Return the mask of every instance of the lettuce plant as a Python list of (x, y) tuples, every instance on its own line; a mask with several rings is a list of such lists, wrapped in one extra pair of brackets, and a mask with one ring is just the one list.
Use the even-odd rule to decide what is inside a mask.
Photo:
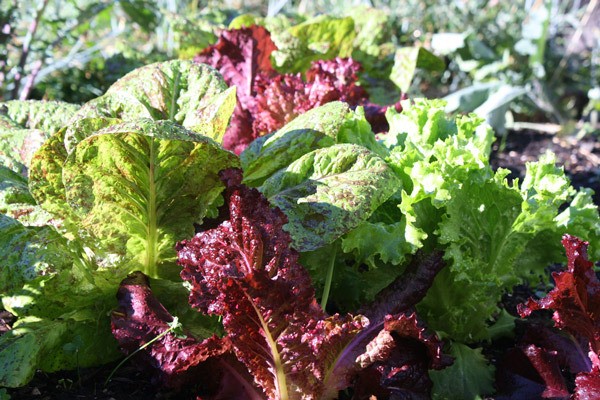
[(600, 369), (598, 353), (600, 349), (598, 342), (599, 326), (596, 309), (600, 303), (599, 294), (600, 282), (595, 274), (593, 262), (588, 260), (587, 249), (590, 244), (570, 235), (565, 235), (562, 240), (568, 259), (566, 269), (552, 274), (556, 286), (545, 297), (536, 300), (532, 298), (517, 307), (519, 314), (523, 317), (533, 316), (537, 310), (553, 310), (554, 330), (539, 323), (533, 323), (520, 340), (519, 346), (512, 349), (505, 357), (499, 368), (497, 384), (503, 396), (525, 397), (592, 399), (600, 396)]
[(278, 130), (299, 115), (318, 106), (334, 101), (344, 101), (354, 108), (358, 105), (363, 105), (367, 111), (366, 115), (370, 122), (374, 122), (378, 132), (387, 130), (387, 123), (384, 117), (386, 107), (369, 102), (367, 92), (358, 82), (361, 65), (350, 58), (338, 57), (348, 52), (343, 52), (333, 59), (315, 59), (303, 77), (299, 72), (294, 74), (281, 74), (271, 66), (271, 56), (276, 53), (277, 48), (271, 39), (270, 33), (263, 26), (251, 25), (250, 27), (223, 31), (216, 44), (208, 47), (193, 59), (197, 62), (209, 64), (219, 70), (228, 84), (237, 86), (237, 102), (231, 122), (224, 139), (224, 147), (239, 154), (256, 138)]
[(85, 104), (75, 112), (65, 125), (51, 132), (27, 165), (28, 177), (11, 172), (7, 186), (2, 185), (4, 197), (14, 204), (16, 198), (34, 208), (41, 208), (49, 217), (30, 226), (32, 212), (3, 214), (0, 227), (1, 278), (0, 292), (3, 307), (18, 317), (13, 329), (0, 337), (0, 385), (12, 387), (25, 384), (37, 369), (52, 371), (95, 365), (112, 360), (118, 355), (110, 330), (107, 312), (114, 307), (114, 289), (128, 272), (139, 268), (154, 278), (160, 278), (156, 285), (172, 292), (168, 295), (177, 303), (177, 293), (184, 293), (180, 285), (170, 284), (168, 278), (177, 278), (175, 242), (193, 234), (194, 224), (215, 213), (222, 185), (217, 174), (221, 169), (238, 165), (236, 156), (224, 150), (216, 140), (221, 140), (235, 103), (235, 90), (227, 88), (221, 77), (214, 69), (187, 61), (172, 61), (143, 67), (122, 78), (102, 96)]
[[(361, 396), (384, 393), (388, 396), (426, 397), (432, 388), (426, 371), (431, 368), (443, 368), (451, 361), (441, 353), (441, 344), (420, 325), (412, 308), (413, 302), (421, 298), (442, 264), (439, 254), (415, 264), (413, 274), (409, 274), (378, 302), (365, 310), (365, 316), (329, 315), (317, 304), (309, 274), (298, 262), (298, 253), (290, 247), (291, 235), (283, 230), (287, 217), (255, 189), (250, 189), (241, 184), (241, 170), (231, 169), (222, 172), (221, 176), (226, 186), (225, 197), (226, 207), (221, 214), (224, 218), (217, 227), (201, 231), (191, 239), (178, 243), (178, 259), (183, 268), (181, 275), (190, 287), (190, 305), (201, 312), (221, 316), (226, 336), (199, 341), (188, 335), (179, 339), (169, 332), (143, 351), (143, 357), (158, 369), (158, 378), (175, 387), (185, 380), (201, 380), (201, 396), (208, 398), (332, 399), (357, 380), (355, 389)], [(119, 295), (121, 307), (112, 314), (113, 332), (125, 350), (131, 351), (166, 331), (173, 318), (157, 301), (141, 273), (136, 273), (122, 283)]]
[[(404, 262), (419, 249), (443, 249), (448, 266), (441, 271), (417, 309), (429, 326), (449, 341), (449, 352), (458, 359), (453, 366), (432, 375), (440, 396), (461, 397), (492, 391), (493, 373), (487, 361), (473, 345), (512, 330), (513, 322), (501, 313), (498, 304), (503, 293), (521, 282), (536, 282), (545, 275), (545, 266), (562, 260), (559, 246), (554, 245), (565, 232), (586, 236), (597, 247), (600, 239), (598, 211), (588, 190), (575, 191), (551, 154), (529, 164), (524, 182), (508, 182), (506, 170), (493, 171), (488, 162), (493, 133), (478, 117), (471, 115), (449, 119), (444, 112), (444, 103), (436, 101), (417, 100), (404, 102), (402, 114), (389, 110), (390, 131), (379, 142), (364, 140), (359, 125), (346, 135), (345, 125), (360, 118), (359, 113), (337, 114), (337, 123), (317, 127), (313, 120), (336, 121), (336, 114), (332, 114), (333, 103), (310, 111), (311, 122), (298, 117), (293, 130), (284, 129), (255, 142), (241, 155), (242, 167), (249, 172), (245, 182), (254, 185), (287, 214), (289, 221), (285, 228), (292, 233), (293, 244), (301, 253), (302, 263), (309, 269), (317, 287), (332, 309), (346, 311), (372, 300), (376, 294), (404, 272)], [(316, 171), (327, 170), (334, 174), (326, 186), (340, 188), (353, 181), (333, 172), (350, 145), (354, 155), (367, 150), (381, 157), (394, 174), (383, 179), (372, 177), (389, 193), (354, 222), (339, 216), (330, 221), (331, 210), (340, 211), (339, 203), (344, 197), (331, 195), (317, 200), (322, 176)], [(454, 383), (459, 379), (475, 392), (460, 392)], [(302, 131), (303, 125), (310, 132), (301, 140), (294, 133)], [(341, 127), (328, 134), (330, 126)], [(327, 222), (319, 225), (319, 215)]]

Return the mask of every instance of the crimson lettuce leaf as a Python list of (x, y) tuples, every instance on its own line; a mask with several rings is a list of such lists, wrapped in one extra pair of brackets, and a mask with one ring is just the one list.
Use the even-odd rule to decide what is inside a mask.
[[(259, 191), (242, 186), (241, 170), (229, 169), (220, 173), (227, 188), (224, 193), (226, 205), (220, 214), (221, 222), (217, 227), (210, 227), (178, 245), (179, 261), (183, 267), (182, 276), (190, 288), (189, 303), (201, 312), (221, 316), (225, 335), (222, 339), (213, 338), (210, 342), (195, 342), (191, 336), (177, 338), (170, 334), (158, 337), (173, 319), (151, 294), (141, 274), (134, 275), (121, 283), (121, 308), (113, 314), (113, 333), (128, 351), (156, 337), (156, 343), (144, 350), (144, 357), (165, 370), (158, 374), (170, 382), (177, 382), (180, 376), (186, 376), (181, 363), (189, 351), (208, 356), (204, 361), (196, 363), (203, 358), (191, 356), (190, 369), (211, 367), (214, 380), (235, 379), (237, 391), (230, 387), (230, 398), (298, 399), (303, 398), (332, 399), (338, 397), (338, 391), (349, 387), (363, 370), (367, 377), (374, 373), (379, 379), (367, 383), (362, 377), (356, 393), (417, 393), (427, 397), (432, 386), (426, 372), (430, 368), (443, 368), (450, 361), (441, 354), (441, 343), (433, 336), (426, 334), (410, 307), (421, 298), (437, 272), (442, 266), (440, 255), (415, 263), (410, 273), (389, 292), (382, 294), (383, 299), (365, 312), (372, 316), (371, 321), (362, 316), (327, 315), (316, 301), (308, 272), (297, 262), (298, 253), (290, 247), (291, 237), (283, 228), (287, 218), (280, 210), (272, 208)], [(223, 384), (206, 396), (222, 396)], [(228, 345), (237, 362), (222, 352)], [(239, 373), (240, 361), (248, 371), (244, 374)], [(171, 353), (171, 349), (181, 349), (181, 356)], [(218, 350), (210, 355), (215, 343)], [(244, 385), (239, 378), (248, 379)]]

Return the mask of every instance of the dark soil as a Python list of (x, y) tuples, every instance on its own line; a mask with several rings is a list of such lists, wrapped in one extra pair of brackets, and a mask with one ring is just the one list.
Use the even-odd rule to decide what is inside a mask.
[[(189, 394), (177, 393), (170, 391), (160, 390), (153, 386), (149, 375), (139, 371), (130, 364), (126, 364), (117, 370), (110, 381), (105, 385), (107, 378), (116, 366), (116, 363), (97, 368), (48, 374), (39, 372), (26, 387), (7, 390), (13, 400), (30, 399), (48, 400), (77, 399), (85, 400), (170, 399), (182, 399), (189, 398)], [(600, 206), (600, 143), (596, 137), (586, 137), (582, 139), (571, 137), (563, 137), (531, 131), (510, 132), (504, 139), (499, 139), (494, 145), (492, 160), (494, 168), (502, 167), (511, 170), (511, 178), (523, 178), (525, 171), (525, 164), (538, 159), (540, 155), (550, 150), (556, 153), (559, 164), (563, 165), (575, 188), (588, 187), (595, 191), (594, 202)], [(503, 303), (509, 312), (514, 314), (516, 305), (535, 293), (535, 289), (524, 287), (517, 287), (514, 292), (505, 296)], [(0, 313), (0, 335), (14, 322), (9, 313)], [(498, 343), (497, 349), (488, 349), (487, 354), (493, 359), (500, 357), (510, 344)]]

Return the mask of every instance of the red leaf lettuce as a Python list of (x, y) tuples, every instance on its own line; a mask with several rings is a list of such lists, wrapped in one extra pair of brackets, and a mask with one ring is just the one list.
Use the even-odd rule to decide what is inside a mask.
[[(271, 67), (270, 55), (276, 48), (267, 30), (259, 25), (247, 28), (224, 30), (216, 44), (208, 47), (193, 59), (196, 62), (208, 64), (219, 70), (227, 84), (236, 86), (238, 100), (229, 126), (223, 140), (224, 147), (238, 154), (246, 148), (252, 140), (281, 128), (297, 116), (311, 109), (333, 101), (343, 101), (354, 107), (364, 105), (367, 119), (372, 125), (375, 133), (389, 130), (385, 115), (386, 107), (369, 102), (367, 92), (358, 83), (358, 74), (361, 68), (360, 63), (349, 58), (336, 58), (332, 60), (319, 60), (314, 62), (303, 78), (301, 74), (280, 74)], [(400, 101), (393, 105), (400, 112)]]
[[(179, 338), (171, 333), (165, 335), (143, 351), (147, 360), (158, 369), (163, 382), (188, 383), (190, 374), (179, 380), (179, 372), (186, 373), (193, 368), (196, 372), (195, 381), (203, 382), (204, 398), (223, 398), (226, 389), (228, 398), (309, 399), (331, 399), (353, 384), (357, 396), (381, 395), (386, 398), (409, 393), (412, 398), (428, 398), (432, 384), (426, 372), (431, 368), (443, 368), (450, 361), (441, 354), (441, 344), (434, 336), (426, 335), (411, 306), (422, 298), (438, 270), (442, 267), (441, 254), (415, 261), (406, 276), (393, 284), (396, 289), (388, 302), (381, 300), (365, 310), (372, 320), (362, 316), (328, 316), (317, 303), (308, 273), (298, 262), (298, 253), (289, 246), (292, 238), (282, 229), (288, 218), (278, 209), (273, 209), (260, 193), (241, 184), (241, 170), (229, 169), (220, 173), (225, 186), (226, 207), (221, 212), (222, 222), (216, 227), (198, 232), (192, 239), (177, 244), (179, 262), (183, 267), (181, 276), (190, 286), (190, 304), (204, 313), (221, 316), (226, 335), (221, 339), (214, 337), (201, 342), (190, 336)], [(130, 351), (164, 332), (172, 318), (156, 300), (145, 283), (134, 287), (126, 279), (120, 289), (120, 310), (113, 314), (113, 333), (124, 349)], [(212, 370), (207, 372), (205, 363), (210, 363)]]
[[(500, 373), (498, 385), (501, 391), (508, 394), (508, 398), (521, 398), (535, 396), (550, 398), (595, 399), (600, 398), (600, 283), (594, 271), (592, 262), (588, 260), (587, 251), (588, 243), (570, 235), (565, 235), (562, 240), (568, 260), (566, 271), (552, 273), (556, 286), (544, 298), (537, 300), (531, 298), (525, 303), (518, 306), (518, 312), (523, 317), (530, 316), (535, 310), (553, 310), (554, 326), (566, 334), (533, 324), (521, 341), (521, 345), (509, 353), (499, 368)], [(561, 371), (568, 371), (572, 374), (576, 374), (574, 392), (570, 395), (568, 383)]]

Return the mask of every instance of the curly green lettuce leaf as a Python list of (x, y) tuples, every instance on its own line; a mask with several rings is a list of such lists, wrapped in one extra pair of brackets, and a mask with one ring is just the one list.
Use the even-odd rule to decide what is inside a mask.
[(474, 179), (483, 183), (493, 175), (489, 162), (489, 156), (494, 138), (491, 130), (481, 119), (474, 115), (448, 118), (444, 111), (444, 102), (436, 100), (415, 99), (414, 103), (403, 102), (403, 112), (399, 114), (392, 110), (387, 113), (390, 124), (390, 132), (384, 139), (384, 144), (391, 149), (387, 160), (402, 181), (404, 189), (399, 207), (406, 221), (405, 240), (412, 246), (414, 251), (426, 245), (427, 240), (433, 240), (432, 234), (435, 230), (445, 204), (450, 201), (452, 191), (459, 189), (463, 182)]
[[(104, 95), (88, 102), (74, 115), (73, 120), (88, 118), (117, 118), (126, 121), (147, 118), (155, 120), (170, 120), (191, 130), (213, 138), (217, 141), (221, 140), (235, 104), (235, 89), (228, 89), (221, 75), (210, 66), (194, 63), (188, 60), (173, 60), (149, 65), (136, 69), (123, 77), (110, 87)], [(65, 136), (65, 144), (68, 151), (72, 151), (75, 145), (86, 136), (76, 129), (68, 129)]]
[[(566, 220), (561, 211), (563, 204), (569, 204), (575, 193), (562, 169), (555, 165), (555, 156), (547, 154), (535, 163), (528, 164), (527, 173), (522, 185), (507, 183), (505, 177), (508, 171), (498, 171), (494, 179), (479, 185), (475, 180), (465, 181), (461, 187), (453, 191), (438, 229), (440, 243), (446, 245), (446, 259), (450, 261), (450, 273), (434, 283), (431, 294), (427, 296), (419, 308), (427, 315), (434, 329), (445, 332), (455, 339), (467, 342), (489, 338), (488, 323), (498, 310), (497, 303), (503, 292), (524, 281), (535, 281), (545, 276), (545, 268), (552, 262), (558, 262), (563, 259), (554, 257), (560, 247), (551, 238), (558, 238), (571, 229), (581, 229), (571, 223), (583, 223), (597, 230), (600, 222), (597, 209), (590, 203), (582, 203), (581, 195), (576, 197), (577, 207), (586, 218)], [(542, 255), (536, 256), (527, 254), (528, 249)], [(521, 257), (528, 262), (518, 261)], [(545, 251), (541, 246), (543, 239)]]
[(353, 112), (346, 103), (335, 101), (310, 110), (296, 118), (274, 133), (255, 140), (240, 156), (241, 163), (245, 173), (244, 182), (252, 186), (258, 186), (280, 169), (284, 168), (302, 156), (314, 150), (331, 146), (337, 143), (350, 143), (359, 144), (379, 154), (385, 154), (385, 149), (377, 143), (369, 125), (364, 116), (361, 108)]
[(303, 156), (269, 178), (259, 189), (272, 204), (279, 207), (288, 216), (289, 222), (286, 227), (293, 239), (293, 247), (300, 251), (310, 251), (331, 243), (345, 233), (356, 227), (393, 194), (400, 189), (400, 182), (386, 162), (374, 153), (361, 146), (350, 144), (338, 144), (333, 146), (316, 150)]

